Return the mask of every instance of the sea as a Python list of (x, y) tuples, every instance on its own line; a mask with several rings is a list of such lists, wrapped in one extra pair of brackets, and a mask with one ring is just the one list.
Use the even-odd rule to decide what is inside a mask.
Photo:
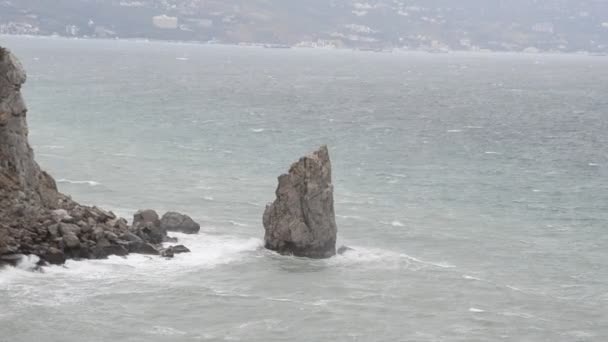
[[(86, 40), (0, 36), (0, 43), (18, 55), (29, 74), (23, 93), (29, 108), (30, 140), (39, 164), (56, 178), (60, 190), (84, 204), (101, 206), (130, 220), (137, 209), (173, 210), (189, 214), (203, 226), (199, 235), (173, 234), (193, 251), (171, 259), (138, 255), (91, 261), (68, 261), (65, 266), (46, 267), (42, 273), (27, 271), (36, 258), (26, 259), (19, 267), (0, 270), (0, 342), (70, 341), (478, 341), (555, 342), (608, 341), (608, 58), (579, 55), (484, 53), (358, 52), (345, 50), (283, 49), (121, 40)], [(266, 204), (274, 199), (278, 176), (288, 170), (293, 161), (327, 143), (332, 161), (338, 243), (353, 250), (323, 261), (278, 255), (263, 248), (262, 215)]]

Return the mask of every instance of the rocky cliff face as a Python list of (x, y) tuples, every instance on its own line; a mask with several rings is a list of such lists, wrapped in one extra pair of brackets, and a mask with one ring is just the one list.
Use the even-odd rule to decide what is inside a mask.
[(310, 155), (304, 157), (292, 165), (288, 173), (279, 176), (275, 202), (267, 206), (263, 219), (265, 230), (265, 244), (266, 248), (285, 254), (313, 258), (327, 258), (336, 254), (336, 243), (337, 229), (335, 220), (333, 196), (333, 188), (331, 176), (331, 164), (327, 147), (323, 146)]
[[(148, 227), (139, 223), (137, 213), (134, 221), (139, 224), (130, 227), (125, 220), (100, 208), (83, 206), (58, 191), (54, 179), (41, 169), (34, 159), (34, 153), (28, 142), (28, 131), (26, 119), (27, 108), (20, 92), (22, 86), (26, 80), (26, 74), (22, 66), (15, 56), (0, 46), (0, 265), (17, 263), (21, 254), (31, 254), (39, 256), (42, 263), (62, 264), (68, 258), (104, 258), (110, 255), (125, 255), (129, 253), (156, 254), (172, 256), (175, 252), (165, 253), (160, 243), (166, 240), (166, 230), (159, 230), (157, 234)], [(154, 213), (159, 224), (158, 215), (152, 211), (145, 211)]]
[(28, 129), (26, 120), (27, 108), (20, 92), (21, 86), (26, 82), (26, 74), (21, 64), (8, 50), (0, 48), (0, 184), (1, 194), (0, 201), (27, 200), (33, 204), (37, 204), (49, 207), (55, 207), (59, 198), (55, 183), (49, 175), (42, 171), (34, 159), (33, 152), (28, 142)]

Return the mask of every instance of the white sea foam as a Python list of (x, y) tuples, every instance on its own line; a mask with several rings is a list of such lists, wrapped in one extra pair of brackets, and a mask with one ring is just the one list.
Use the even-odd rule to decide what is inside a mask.
[(120, 153), (121, 152), (117, 153), (110, 154), (113, 156), (119, 157), (123, 157), (132, 158), (137, 156), (134, 154), (124, 153)]
[(356, 246), (350, 246), (352, 249), (344, 253), (328, 260), (329, 263), (343, 265), (362, 264), (373, 263), (371, 264), (379, 263), (384, 267), (392, 268), (397, 267), (406, 266), (414, 268), (432, 267), (445, 268), (453, 268), (455, 266), (446, 262), (434, 262), (423, 260), (419, 258), (413, 257), (404, 253), (399, 253), (381, 249), (367, 248)]
[(459, 133), (463, 131), (460, 129), (450, 129), (452, 130), (447, 130), (448, 133)]
[(381, 224), (385, 225), (389, 225), (395, 227), (403, 227), (405, 226), (402, 222), (395, 220), (391, 221), (380, 221)]
[(241, 227), (248, 227), (249, 225), (245, 223), (241, 223), (236, 221), (231, 220), (229, 221), (228, 221), (231, 225)]
[(53, 150), (60, 149), (64, 149), (64, 146), (58, 145), (43, 145), (39, 147), (41, 148)]
[[(212, 268), (231, 263), (251, 259), (251, 254), (262, 247), (262, 240), (255, 238), (249, 238), (233, 236), (220, 236), (202, 233), (195, 235), (171, 233), (179, 239), (179, 244), (184, 244), (190, 249), (192, 253), (178, 254), (171, 261), (158, 256), (152, 256), (133, 254), (126, 257), (112, 256), (104, 260), (88, 260), (80, 261), (68, 260), (64, 266), (53, 266), (45, 267), (43, 273), (36, 273), (25, 271), (36, 265), (37, 257), (26, 258), (17, 268), (10, 268), (0, 273), (0, 284), (18, 284), (21, 288), (15, 290), (26, 294), (41, 288), (41, 283), (49, 283), (54, 285), (48, 287), (48, 291), (43, 291), (30, 298), (32, 303), (55, 306), (65, 302), (76, 302), (89, 295), (93, 295), (96, 291), (86, 291), (89, 287), (93, 289), (103, 284), (111, 284), (128, 280), (133, 281), (153, 282), (164, 281), (172, 277), (178, 279), (185, 273)], [(81, 287), (77, 294), (72, 293), (75, 285)]]
[(255, 133), (260, 133), (265, 131), (265, 129), (263, 128), (253, 128), (249, 130)]
[(155, 326), (148, 332), (156, 335), (173, 336), (185, 335), (186, 333), (182, 331), (170, 327), (160, 326)]
[(484, 152), (485, 154), (492, 155), (496, 155), (500, 154), (499, 152), (491, 151), (488, 151)]
[(506, 312), (502, 313), (502, 315), (510, 317), (518, 317), (527, 319), (534, 318), (534, 316), (533, 315), (521, 312)]
[(514, 286), (508, 285), (506, 285), (506, 287), (512, 290), (520, 292), (524, 292), (519, 288)]
[(210, 196), (203, 196), (203, 200), (204, 199), (208, 201), (214, 201), (214, 197)]
[(482, 279), (477, 277), (467, 275), (463, 275), (464, 280), (465, 279), (470, 280), (482, 281)]
[(336, 215), (336, 217), (344, 219), (353, 220), (362, 220), (364, 219), (360, 216), (352, 215)]
[(186, 57), (177, 57), (174, 59), (181, 61), (187, 61), (190, 59)]
[(25, 255), (18, 263), (16, 266), (17, 269), (29, 271), (34, 269), (37, 267), (37, 263), (41, 260), (38, 256), (32, 255)]
[(485, 311), (485, 310), (477, 308), (471, 307), (470, 309), (469, 307), (469, 312), (478, 313), (486, 312)]
[(433, 262), (422, 260), (418, 258), (410, 256), (406, 254), (401, 254), (400, 253), (401, 257), (406, 258), (419, 263), (432, 266), (443, 268), (453, 268), (457, 266), (455, 266), (446, 262), (440, 261), (442, 262)]
[(65, 183), (77, 185), (83, 185), (96, 186), (100, 185), (100, 183), (96, 181), (88, 180), (76, 180), (64, 179), (60, 179), (56, 181), (59, 183)]

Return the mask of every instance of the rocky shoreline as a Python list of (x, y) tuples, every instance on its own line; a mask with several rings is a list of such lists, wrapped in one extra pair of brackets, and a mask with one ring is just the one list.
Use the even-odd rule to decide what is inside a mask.
[(184, 246), (179, 245), (164, 248), (162, 243), (178, 241), (167, 236), (168, 231), (196, 234), (201, 227), (188, 216), (173, 212), (166, 213), (161, 219), (154, 210), (143, 210), (136, 213), (131, 224), (111, 212), (100, 208), (81, 205), (58, 191), (55, 180), (40, 168), (34, 159), (34, 153), (28, 141), (27, 108), (21, 93), (21, 86), (26, 82), (26, 74), (19, 60), (7, 49), (0, 47), (0, 266), (17, 264), (24, 255), (35, 255), (40, 258), (39, 265), (53, 264), (60, 265), (68, 259), (99, 259), (114, 255), (122, 256), (132, 253), (169, 256), (190, 251)]
[[(9, 50), (0, 47), (0, 266), (18, 264), (26, 254), (40, 257), (38, 267), (49, 264), (62, 265), (69, 259), (102, 259), (112, 255), (125, 256), (131, 253), (154, 255), (170, 258), (176, 254), (191, 252), (184, 245), (175, 245), (165, 248), (163, 243), (177, 243), (177, 239), (167, 236), (168, 231), (196, 235), (201, 227), (188, 216), (175, 212), (168, 212), (161, 217), (153, 210), (139, 210), (133, 217), (132, 224), (111, 212), (100, 208), (81, 205), (59, 191), (54, 178), (41, 169), (34, 159), (34, 154), (28, 140), (27, 109), (20, 90), (26, 79), (26, 74), (20, 62)], [(263, 223), (265, 230), (265, 247), (281, 254), (312, 258), (328, 258), (336, 255), (336, 227), (331, 176), (331, 164), (327, 147), (323, 145), (320, 149), (294, 163), (287, 174), (279, 176), (275, 201), (267, 206), (263, 216)]]

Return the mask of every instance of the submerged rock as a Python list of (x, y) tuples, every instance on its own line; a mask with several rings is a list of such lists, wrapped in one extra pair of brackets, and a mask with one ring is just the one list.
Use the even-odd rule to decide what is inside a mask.
[(337, 254), (341, 255), (346, 253), (350, 251), (354, 251), (354, 249), (347, 246), (342, 246), (337, 250)]
[(175, 212), (166, 212), (162, 217), (160, 221), (161, 223), (161, 228), (167, 231), (175, 232), (179, 232), (187, 234), (197, 234), (200, 230), (200, 225), (193, 220), (193, 219), (186, 215)]
[(265, 247), (281, 254), (313, 258), (327, 258), (336, 254), (336, 245), (337, 229), (335, 219), (333, 196), (333, 188), (331, 174), (331, 164), (327, 147), (323, 145), (320, 149), (309, 155), (302, 158), (291, 166), (288, 173), (279, 176), (275, 202), (266, 206), (263, 218), (263, 223), (265, 230)]
[(175, 254), (189, 253), (191, 252), (189, 249), (182, 245), (178, 245), (176, 246), (172, 246), (165, 249), (161, 252), (161, 256), (165, 257), (166, 258), (173, 258)]

